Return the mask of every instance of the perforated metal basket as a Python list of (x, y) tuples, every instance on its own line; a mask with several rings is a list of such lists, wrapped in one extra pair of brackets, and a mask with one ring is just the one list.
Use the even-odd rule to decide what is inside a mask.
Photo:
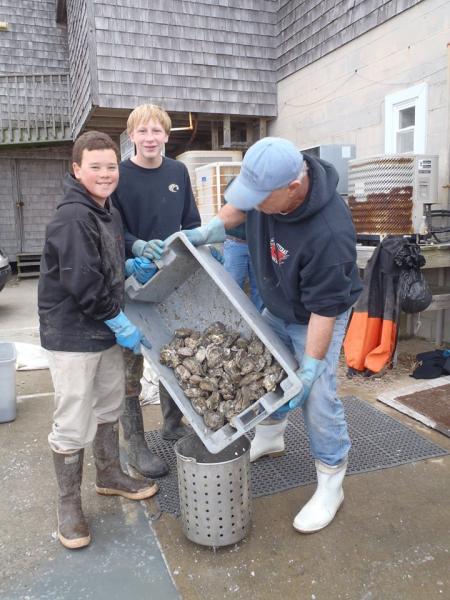
[(247, 535), (251, 522), (251, 485), (249, 451), (250, 443), (245, 436), (238, 439), (226, 449), (216, 454), (211, 454), (196, 435), (192, 434), (178, 441), (174, 447), (177, 458), (178, 482), (183, 531), (187, 538), (198, 544), (215, 547), (230, 545), (238, 542)]

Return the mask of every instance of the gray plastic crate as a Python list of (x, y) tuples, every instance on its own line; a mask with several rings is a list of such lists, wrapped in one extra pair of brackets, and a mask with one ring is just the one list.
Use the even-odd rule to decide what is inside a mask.
[[(167, 242), (167, 252), (158, 264), (160, 270), (148, 283), (142, 286), (132, 277), (127, 279), (125, 287), (129, 300), (126, 306), (126, 314), (145, 334), (152, 343), (152, 348), (144, 351), (144, 355), (158, 373), (164, 385), (208, 450), (214, 454), (221, 451), (301, 391), (302, 384), (294, 372), (298, 367), (296, 359), (262, 318), (251, 301), (220, 264), (211, 255), (207, 247), (194, 248), (183, 233), (176, 233)], [(176, 329), (186, 327), (202, 330), (215, 321), (220, 321), (247, 337), (254, 333), (270, 351), (287, 375), (275, 392), (267, 393), (218, 431), (213, 431), (206, 427), (202, 417), (196, 413), (179, 384), (172, 370), (159, 362), (160, 348), (171, 340)]]

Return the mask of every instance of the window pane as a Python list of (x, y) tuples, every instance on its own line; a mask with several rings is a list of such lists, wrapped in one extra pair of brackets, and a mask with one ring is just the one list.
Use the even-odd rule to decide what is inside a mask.
[(412, 106), (407, 108), (399, 110), (399, 129), (403, 129), (407, 127), (415, 126), (415, 106)]
[(397, 152), (400, 153), (412, 152), (414, 149), (414, 129), (407, 129), (409, 130), (397, 132)]

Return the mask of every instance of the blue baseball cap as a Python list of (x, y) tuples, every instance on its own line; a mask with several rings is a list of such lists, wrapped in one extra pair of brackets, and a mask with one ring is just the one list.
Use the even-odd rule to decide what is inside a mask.
[(253, 144), (246, 153), (243, 160), (240, 173), (226, 190), (224, 194), (226, 202), (243, 211), (251, 210), (261, 203), (275, 190), (286, 187), (290, 183), (298, 178), (303, 164), (303, 155), (292, 142), (286, 139), (274, 137), (266, 137)]

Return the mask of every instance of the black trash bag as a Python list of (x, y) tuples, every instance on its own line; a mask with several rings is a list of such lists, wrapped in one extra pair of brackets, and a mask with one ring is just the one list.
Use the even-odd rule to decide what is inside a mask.
[(412, 268), (410, 269), (402, 269), (399, 276), (399, 281), (398, 288), (400, 308), (406, 313), (418, 313), (424, 311), (430, 304), (432, 300), (432, 294), (420, 268)]

